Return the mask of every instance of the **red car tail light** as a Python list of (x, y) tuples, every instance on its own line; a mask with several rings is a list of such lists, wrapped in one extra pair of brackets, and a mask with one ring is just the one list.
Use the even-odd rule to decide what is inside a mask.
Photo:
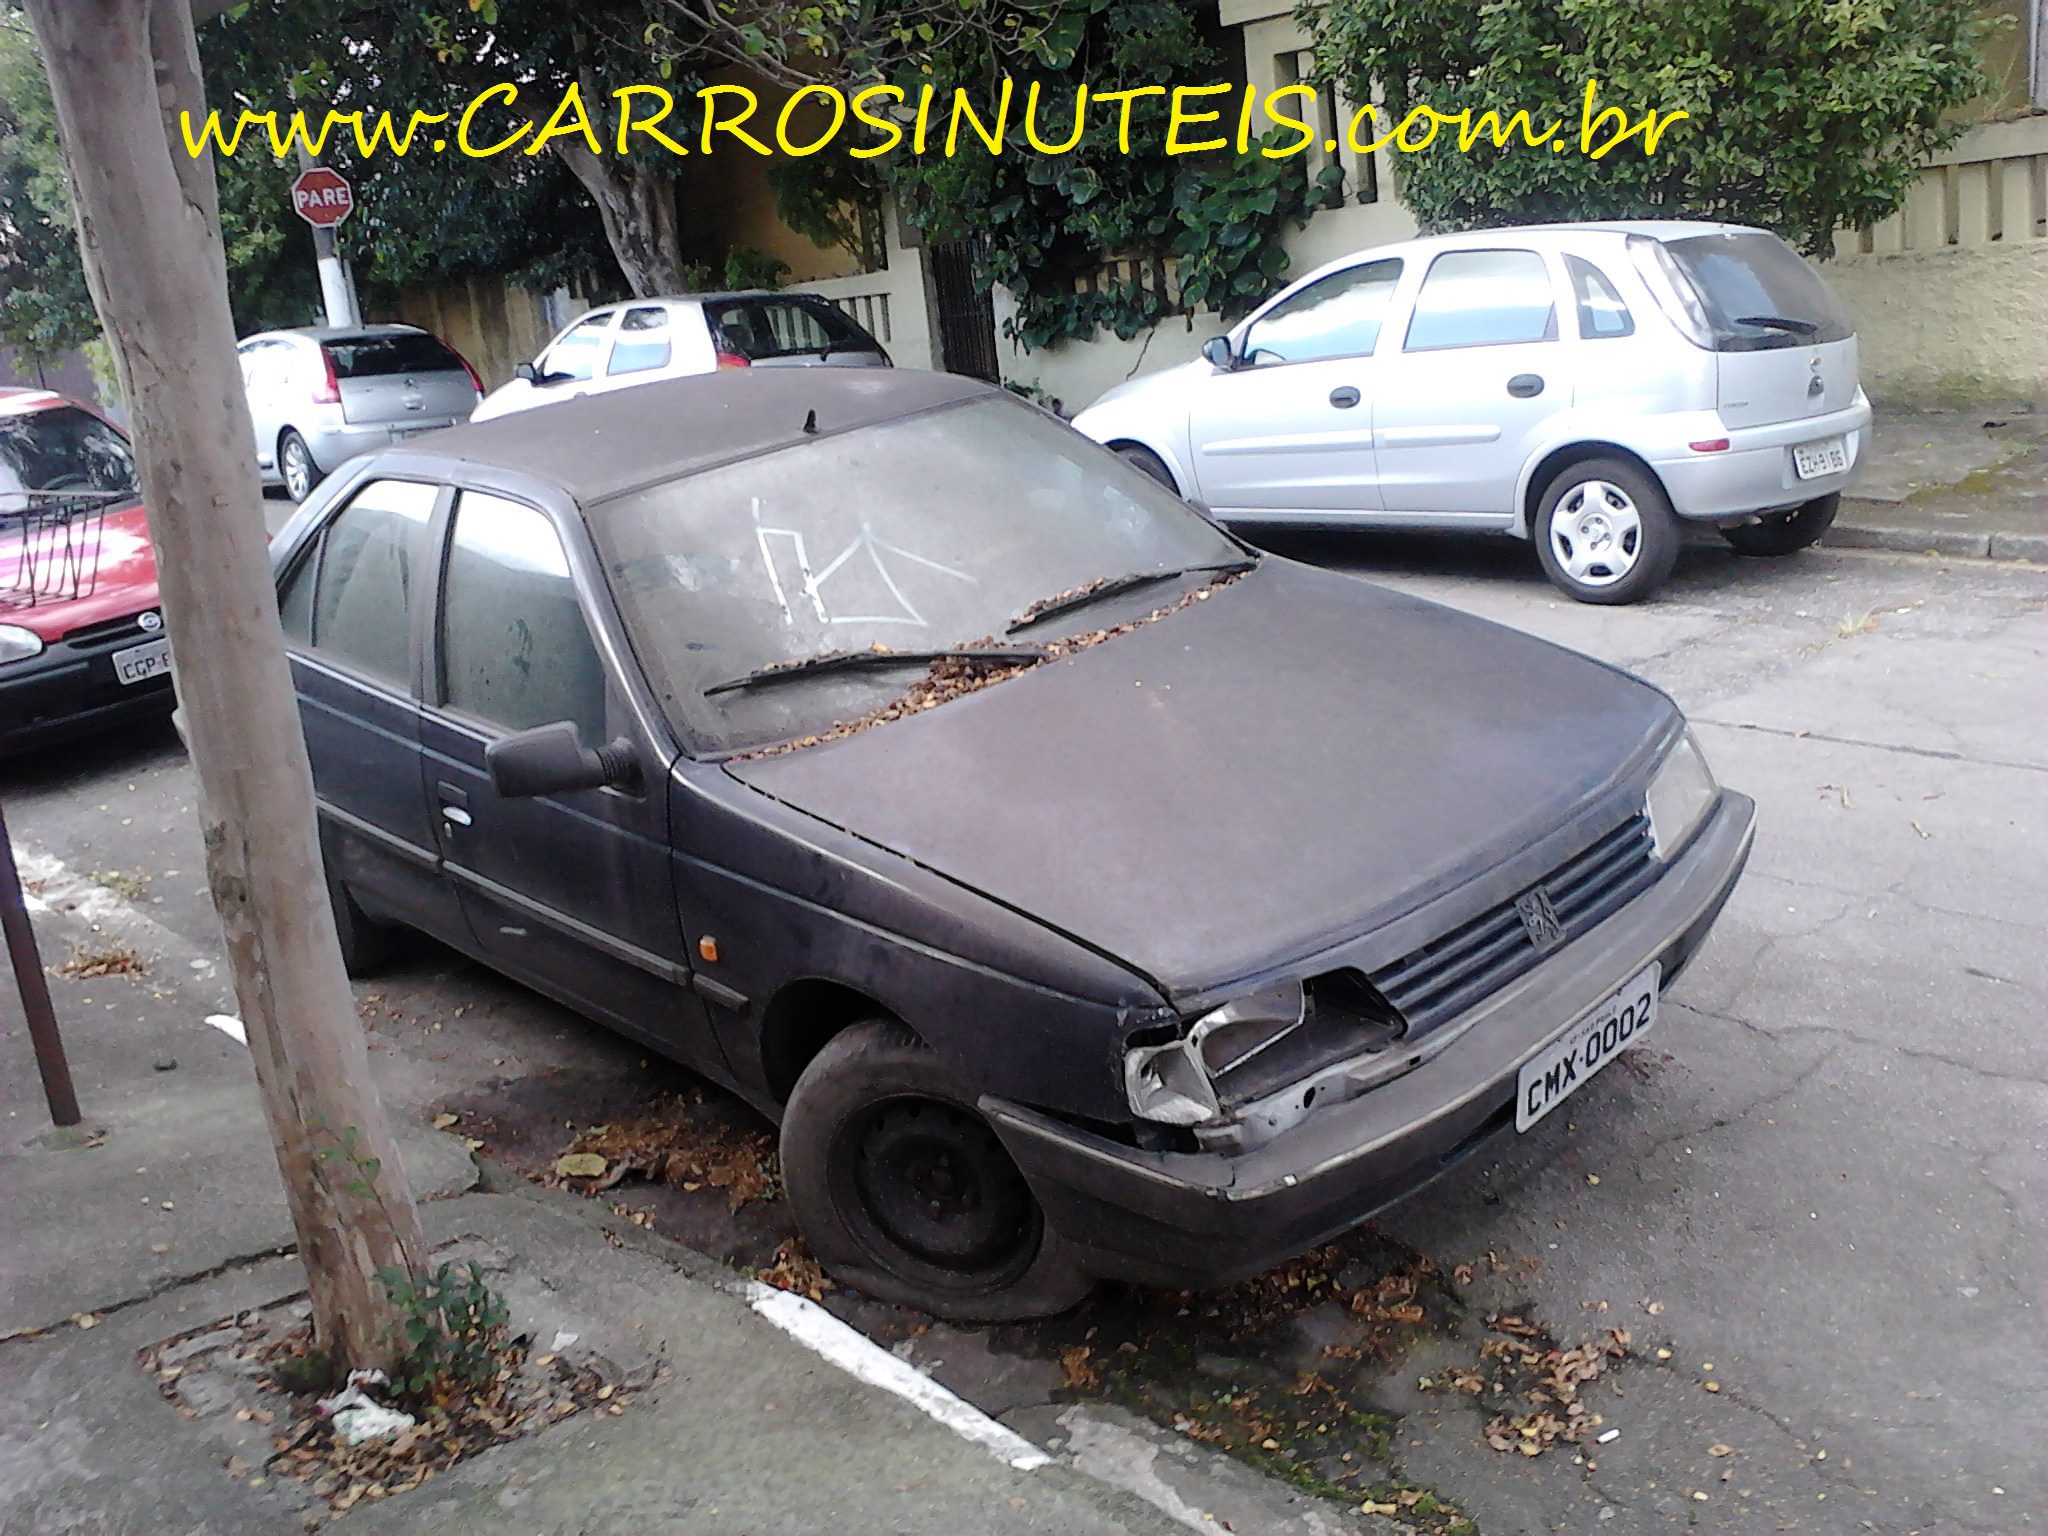
[(334, 360), (330, 351), (324, 345), (320, 350), (324, 371), (324, 380), (311, 397), (318, 404), (338, 404), (340, 400), (337, 375)]

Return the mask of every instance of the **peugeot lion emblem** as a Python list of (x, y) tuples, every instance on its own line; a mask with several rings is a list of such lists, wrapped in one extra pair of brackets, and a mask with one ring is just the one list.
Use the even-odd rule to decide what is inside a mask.
[(1564, 927), (1545, 889), (1539, 885), (1518, 897), (1515, 904), (1520, 919), (1531, 941), (1539, 951), (1548, 951), (1558, 946), (1565, 939)]

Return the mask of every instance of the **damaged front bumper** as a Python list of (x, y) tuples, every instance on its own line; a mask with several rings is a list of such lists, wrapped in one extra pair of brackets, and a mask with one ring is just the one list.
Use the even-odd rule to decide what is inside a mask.
[(1424, 1185), (1514, 1125), (1518, 1068), (1654, 960), (1667, 987), (1701, 945), (1742, 870), (1753, 838), (1754, 803), (1724, 789), (1709, 819), (1662, 877), (1626, 906), (1456, 1020), (1456, 1039), (1419, 1067), (1350, 1101), (1312, 1113), (1279, 1135), (1246, 1152), (1150, 1152), (1129, 1147), (1025, 1106), (988, 1096), (979, 1103), (1034, 1190), (1051, 1227), (1079, 1252), (1079, 1262), (1097, 1277), (1192, 1289), (1232, 1284), (1335, 1237)]

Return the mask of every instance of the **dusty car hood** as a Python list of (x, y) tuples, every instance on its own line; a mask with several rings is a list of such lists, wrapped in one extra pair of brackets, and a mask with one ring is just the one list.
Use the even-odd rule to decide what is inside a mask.
[(1352, 937), (1500, 861), (1606, 791), (1678, 719), (1674, 705), (1649, 685), (1533, 637), (1340, 575), (1269, 557), (1256, 572), (1167, 618), (935, 709), (826, 744), (727, 765), (742, 782), (931, 868), (1126, 962), (1174, 995), (1188, 995)]

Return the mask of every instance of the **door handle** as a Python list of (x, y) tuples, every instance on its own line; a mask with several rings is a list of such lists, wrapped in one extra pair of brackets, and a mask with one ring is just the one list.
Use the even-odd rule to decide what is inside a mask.
[(1517, 398), (1532, 398), (1540, 394), (1545, 386), (1545, 380), (1539, 375), (1526, 373), (1515, 376), (1508, 381), (1507, 392), (1510, 396)]
[(472, 818), (469, 812), (457, 806), (449, 805), (443, 807), (441, 813), (446, 821), (456, 826), (463, 827), (470, 827), (473, 823)]
[(1341, 386), (1331, 391), (1328, 402), (1337, 409), (1348, 409), (1360, 404), (1361, 394), (1357, 388), (1349, 386)]

